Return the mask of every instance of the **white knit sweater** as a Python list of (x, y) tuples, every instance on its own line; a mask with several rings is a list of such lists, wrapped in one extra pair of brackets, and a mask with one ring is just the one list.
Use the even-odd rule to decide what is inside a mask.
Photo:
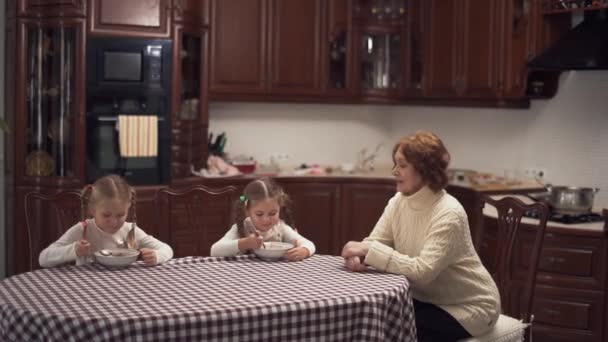
[[(312, 256), (315, 252), (316, 248), (313, 242), (307, 239), (301, 235), (291, 227), (281, 220), (279, 223), (267, 231), (264, 232), (256, 230), (265, 242), (271, 241), (292, 243), (295, 239), (297, 246), (306, 248), (309, 252), (309, 256)], [(219, 257), (233, 256), (243, 254), (238, 247), (238, 241), (240, 238), (237, 225), (233, 224), (229, 231), (219, 240), (213, 244), (210, 251), (210, 256)], [(244, 224), (253, 226), (249, 217), (244, 220)]]
[[(87, 227), (85, 239), (91, 244), (91, 255), (80, 257), (77, 256), (75, 250), (75, 242), (83, 238), (83, 223), (79, 222), (66, 231), (57, 241), (53, 243), (41, 252), (39, 256), (39, 262), (41, 266), (47, 268), (69, 263), (74, 263), (77, 265), (82, 265), (94, 261), (93, 254), (98, 251), (105, 248), (115, 248), (123, 245), (126, 240), (131, 227), (131, 222), (125, 222), (121, 228), (114, 234), (109, 234), (99, 228), (95, 223), (95, 219), (87, 219)], [(156, 257), (159, 264), (165, 262), (173, 257), (173, 251), (171, 247), (150, 235), (146, 234), (142, 229), (136, 227), (134, 236), (139, 248), (146, 248), (153, 249), (156, 253)]]
[(413, 297), (421, 301), (435, 304), (449, 313), (473, 336), (478, 336), (487, 332), (496, 322), (500, 313), (500, 296), (495, 283), (489, 273), (482, 264), (472, 244), (466, 213), (459, 202), (443, 190), (434, 192), (426, 186), (410, 197), (399, 193), (390, 199), (381, 217), (370, 235), (364, 241), (369, 243), (369, 250), (364, 263), (383, 271), (405, 275), (411, 283)]

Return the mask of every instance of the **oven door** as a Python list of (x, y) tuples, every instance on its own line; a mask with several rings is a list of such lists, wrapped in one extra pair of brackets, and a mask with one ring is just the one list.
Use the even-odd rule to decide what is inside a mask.
[(158, 184), (163, 183), (164, 179), (162, 171), (163, 167), (161, 163), (161, 154), (154, 157), (122, 157), (120, 153), (119, 144), (119, 133), (116, 127), (118, 118), (116, 115), (93, 115), (87, 118), (87, 181), (91, 183), (103, 176), (109, 174), (117, 174), (122, 176), (131, 184)]

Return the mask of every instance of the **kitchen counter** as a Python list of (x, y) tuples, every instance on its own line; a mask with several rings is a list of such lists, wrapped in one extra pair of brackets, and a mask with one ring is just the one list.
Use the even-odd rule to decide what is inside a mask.
[[(572, 229), (585, 230), (597, 232), (603, 232), (607, 227), (606, 222), (594, 222), (586, 223), (568, 224), (552, 221), (548, 221), (547, 225), (548, 229), (553, 228), (565, 228)], [(490, 196), (494, 199), (498, 200), (502, 198), (507, 196), (514, 197), (519, 199), (526, 204), (531, 204), (535, 202), (528, 197), (520, 195), (514, 194), (502, 194), (500, 195), (496, 195)], [(486, 205), (483, 209), (483, 215), (490, 217), (497, 217), (497, 212), (494, 206)], [(535, 224), (539, 221), (533, 218), (523, 217), (521, 223)], [(593, 212), (601, 212), (601, 210), (594, 209)]]

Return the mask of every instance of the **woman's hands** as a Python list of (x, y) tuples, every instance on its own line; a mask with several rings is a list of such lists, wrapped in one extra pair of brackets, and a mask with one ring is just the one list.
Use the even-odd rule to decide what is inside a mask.
[(152, 266), (156, 265), (158, 261), (157, 260), (156, 253), (154, 250), (147, 248), (142, 248), (138, 251), (140, 251), (140, 255), (146, 266)]
[(356, 272), (365, 270), (366, 266), (363, 261), (369, 250), (368, 245), (361, 242), (353, 241), (349, 241), (343, 248), (341, 256), (345, 259), (345, 267), (350, 270)]
[(90, 243), (86, 240), (82, 239), (75, 242), (75, 252), (78, 258), (79, 257), (86, 256), (90, 255), (91, 251), (91, 247)]
[(258, 249), (262, 247), (263, 241), (262, 237), (258, 235), (254, 234), (250, 234), (248, 237), (242, 238), (238, 240), (238, 247), (241, 252), (243, 252), (254, 249)]

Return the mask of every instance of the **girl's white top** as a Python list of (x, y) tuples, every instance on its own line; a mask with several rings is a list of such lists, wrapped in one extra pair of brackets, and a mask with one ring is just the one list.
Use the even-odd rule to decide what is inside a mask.
[[(125, 222), (121, 228), (114, 234), (106, 233), (97, 226), (94, 219), (87, 219), (86, 237), (83, 237), (84, 226), (82, 222), (77, 223), (65, 232), (57, 241), (53, 243), (41, 252), (39, 258), (39, 262), (41, 266), (46, 268), (74, 262), (78, 265), (82, 265), (94, 261), (93, 254), (102, 249), (116, 248), (124, 246), (129, 232), (132, 226), (131, 222)], [(135, 240), (139, 248), (147, 248), (155, 250), (158, 264), (163, 263), (173, 257), (173, 250), (168, 244), (164, 243), (150, 235), (146, 234), (141, 228), (135, 227)], [(91, 244), (91, 253), (89, 256), (77, 257), (75, 250), (75, 243), (84, 238)]]
[[(303, 247), (309, 250), (309, 257), (314, 254), (316, 249), (314, 243), (305, 238), (288, 225), (282, 221), (279, 221), (279, 223), (266, 231), (260, 231), (254, 228), (249, 217), (245, 219), (244, 223), (248, 230), (255, 231), (261, 236), (264, 242), (285, 242), (292, 243), (296, 241), (298, 247)], [(238, 247), (238, 240), (241, 238), (238, 233), (238, 229), (235, 223), (230, 229), (220, 240), (213, 244), (210, 252), (211, 256), (219, 257), (232, 256), (243, 254)]]

